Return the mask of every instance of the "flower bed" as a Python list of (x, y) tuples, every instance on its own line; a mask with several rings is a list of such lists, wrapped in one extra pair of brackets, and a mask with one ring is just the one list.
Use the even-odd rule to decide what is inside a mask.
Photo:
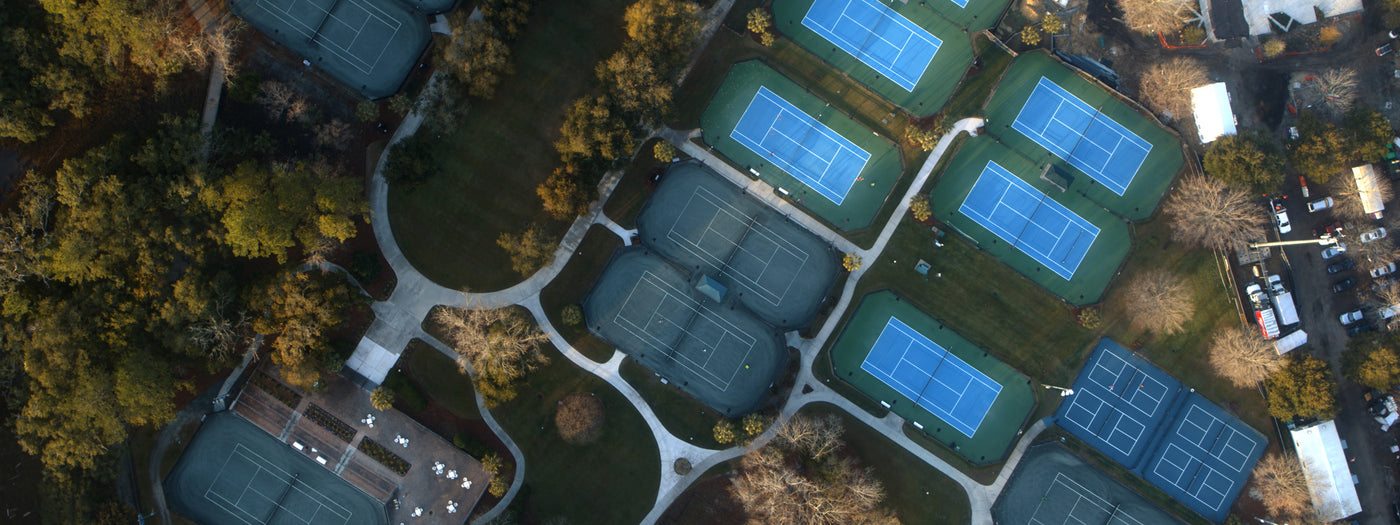
[(262, 373), (255, 373), (251, 381), (261, 389), (289, 407), (294, 408), (299, 404), (301, 396), (284, 385), (267, 375)]
[(411, 466), (408, 462), (382, 445), (367, 437), (360, 442), (358, 448), (360, 451), (402, 477), (408, 472)]
[(312, 402), (305, 411), (304, 416), (327, 430), (344, 441), (348, 443), (353, 439), (356, 433), (355, 429), (348, 424), (340, 420)]

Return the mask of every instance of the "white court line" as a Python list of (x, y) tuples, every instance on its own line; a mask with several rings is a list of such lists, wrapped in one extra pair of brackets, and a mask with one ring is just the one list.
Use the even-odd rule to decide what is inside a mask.
[[(1071, 407), (1080, 405), (1080, 396), (1089, 396), (1100, 403), (1100, 408), (1108, 407), (1110, 411), (1105, 420), (1103, 429), (1108, 429), (1107, 433), (1096, 432), (1088, 426), (1093, 423), (1093, 419), (1082, 423), (1071, 418), (1066, 418), (1107, 445), (1127, 456), (1131, 456), (1140, 439), (1134, 438), (1127, 451), (1120, 447), (1107, 437), (1119, 432), (1119, 425), (1125, 418), (1145, 429), (1146, 425), (1135, 418), (1129, 416), (1121, 410), (1114, 410), (1112, 404), (1095, 394), (1090, 390), (1082, 389), (1076, 391)], [(1119, 415), (1119, 421), (1114, 421), (1112, 427), (1108, 427), (1108, 419), (1112, 418), (1115, 412)], [(1095, 409), (1094, 418), (1097, 418), (1099, 410)], [(1131, 435), (1125, 431), (1120, 431), (1126, 436)], [(1142, 430), (1138, 432), (1140, 438)], [(1066, 415), (1070, 414), (1067, 409)]]
[[(1238, 472), (1242, 472), (1244, 467), (1257, 445), (1255, 441), (1246, 439), (1250, 444), (1250, 450), (1246, 452), (1234, 446), (1233, 441), (1236, 436), (1244, 435), (1223, 420), (1204, 410), (1198, 405), (1193, 404), (1190, 410), (1177, 430), (1177, 434), (1191, 442), (1212, 457), (1233, 468)], [(1241, 454), (1238, 465), (1213, 452), (1214, 443), (1219, 442), (1221, 437), (1225, 437), (1225, 447)], [(1201, 431), (1202, 437), (1200, 442), (1188, 438), (1182, 431), (1186, 424), (1190, 424)], [(1216, 423), (1220, 424), (1222, 429), (1212, 441), (1211, 446), (1207, 446), (1203, 440), (1210, 438), (1209, 430)], [(1210, 418), (1214, 423), (1208, 423), (1204, 428), (1193, 420), (1198, 415)]]
[[(731, 131), (730, 136), (761, 157), (763, 149), (770, 153), (769, 162), (773, 163), (836, 204), (841, 205), (854, 182), (855, 176), (851, 177), (844, 191), (840, 191), (825, 184), (824, 180), (826, 172), (842, 151), (848, 151), (861, 160), (861, 172), (870, 159), (870, 153), (855, 147), (853, 143), (849, 147), (843, 142), (850, 142), (806, 113), (795, 113), (786, 107), (792, 105), (762, 85), (740, 118), (739, 123), (744, 122), (760, 97), (778, 111), (778, 115), (770, 122), (761, 139), (756, 139), (744, 132), (737, 126)], [(829, 159), (807, 148), (787, 134), (775, 129), (772, 123), (782, 118), (783, 114), (791, 115), (799, 122), (834, 143), (837, 147)], [(812, 156), (826, 163), (827, 167), (820, 175), (810, 173), (794, 164), (796, 160), (776, 156), (766, 143), (768, 137), (775, 132), (807, 152)]]
[[(992, 225), (1006, 234), (997, 234), (1001, 238), (1027, 254), (1040, 256), (1037, 261), (1049, 267), (1062, 277), (1069, 279), (1077, 270), (1078, 264), (1071, 268), (1064, 264), (1057, 264), (1051, 255), (1064, 239), (1063, 235), (1056, 237), (1055, 241), (1046, 251), (1042, 251), (1029, 244), (1024, 244), (1020, 241), (1023, 235), (1014, 235), (997, 224), (992, 218), (973, 207), (967, 205), (967, 197), (958, 210), (973, 218), (981, 218), (982, 226), (994, 232)], [(993, 161), (989, 161), (988, 165), (979, 176), (979, 180), (990, 172), (1000, 177), (1008, 183), (989, 213), (993, 213), (1002, 208), (1015, 212), (1018, 216), (1026, 219), (1028, 224), (1039, 226), (1039, 222), (1031, 221), (1031, 217), (1022, 213), (1014, 207), (1007, 205), (1005, 197), (1013, 187), (1034, 199), (1038, 194), (1037, 209), (1048, 209), (1041, 205), (1047, 200), (1054, 202), (1056, 206), (1064, 207), (1044, 193), (1037, 190), (1031, 185), (1030, 191), (1016, 183), (1025, 183)], [(1101, 231), (1094, 225), (1081, 217), (1066, 215), (1066, 211), (1073, 212), (1068, 210), (1062, 211), (1056, 207), (1051, 207), (1047, 210), (1055, 211), (1067, 224), (1066, 231), (1069, 224), (1076, 225), (1083, 233), (1092, 235), (1091, 245)], [(989, 169), (993, 165), (1005, 172)], [(1049, 230), (1041, 229), (1050, 235)], [(973, 188), (978, 185), (974, 181)]]
[[(1047, 488), (1042, 498), (1042, 502), (1037, 507), (1029, 523), (1052, 525), (1037, 518), (1043, 505), (1049, 499), (1052, 489), (1061, 486), (1074, 493), (1079, 497), (1071, 511), (1062, 523), (1067, 524), (1074, 514), (1073, 509), (1077, 507), (1080, 502), (1087, 502), (1105, 512), (1109, 513), (1110, 518), (1117, 518), (1124, 523), (1128, 523), (1127, 519), (1139, 525), (1144, 525), (1142, 521), (1127, 514), (1119, 514), (1115, 512), (1116, 506), (1112, 504), (1106, 499), (1096, 494), (1073, 479), (1066, 476), (1061, 472), (1057, 472), (1055, 478)], [(1083, 524), (1078, 518), (1073, 518)], [(1100, 525), (1096, 523), (1087, 525)]]
[[(612, 322), (654, 348), (663, 351), (669, 350), (677, 363), (689, 370), (698, 378), (707, 382), (722, 391), (726, 391), (739, 371), (739, 365), (746, 361), (757, 341), (743, 333), (741, 329), (720, 318), (712, 316), (694, 306), (683, 292), (674, 288), (649, 271), (644, 271), (642, 276), (623, 302)], [(704, 318), (724, 331), (718, 341), (705, 341), (686, 331), (684, 327), (679, 327), (684, 337), (699, 342), (706, 354), (712, 354), (719, 349), (718, 343), (728, 336), (732, 336), (741, 344), (733, 346), (743, 347), (746, 343), (747, 349), (727, 379), (705, 366), (709, 362), (701, 363), (688, 355), (668, 346), (668, 342), (662, 341), (647, 330), (645, 326), (639, 326), (631, 320), (623, 317), (622, 312), (627, 311), (637, 291), (644, 283), (652, 286), (654, 290), (649, 293), (662, 295), (661, 302), (670, 299), (689, 309), (700, 318)], [(648, 326), (659, 317), (659, 311), (654, 311), (647, 321)], [(676, 326), (676, 320), (665, 318), (666, 322)], [(682, 360), (687, 361), (697, 366), (692, 367)]]
[[(710, 231), (719, 232), (709, 226), (722, 213), (736, 220), (747, 223), (752, 217), (722, 200), (712, 192), (703, 188), (697, 188), (666, 233), (667, 237), (692, 255), (718, 268), (722, 275), (731, 277), (738, 284), (776, 307), (782, 303), (805, 267), (811, 255), (763, 225), (755, 223), (750, 227), (749, 236), (766, 240), (777, 249), (789, 254), (796, 264), (785, 287), (781, 290), (773, 290), (759, 284), (758, 277), (767, 274), (767, 267), (757, 276), (751, 276), (731, 268), (718, 256), (701, 247), (698, 240), (691, 239), (677, 232), (677, 226), (681, 221), (690, 219), (690, 209), (697, 199), (703, 200), (717, 211), (699, 238), (703, 240)], [(742, 244), (737, 244), (725, 235), (717, 235), (749, 254)]]
[[(274, 463), (240, 443), (236, 444), (203, 496), (206, 500), (218, 506), (232, 516), (249, 525), (260, 522), (264, 517), (255, 517), (251, 521), (242, 515), (249, 513), (239, 505), (247, 491), (251, 491), (269, 502), (274, 501), (255, 488), (252, 483), (259, 473), (265, 471), (272, 474), (285, 484), (292, 478), (291, 474), (279, 467)], [(238, 500), (231, 500), (223, 494), (214, 491), (213, 487), (222, 476), (235, 455), (239, 456), (257, 469), (250, 475), (241, 492)], [(349, 523), (354, 516), (351, 511), (303, 481), (290, 489), (309, 496), (314, 496), (312, 500), (318, 504), (317, 513), (321, 509), (326, 509), (336, 516), (345, 518), (343, 523)], [(285, 512), (287, 508), (278, 503), (278, 507), (284, 511), (277, 514), (291, 516), (309, 523), (298, 514)]]
[[(1088, 138), (1084, 133), (1097, 122), (1103, 122), (1106, 129), (1118, 135), (1121, 141), (1127, 141), (1136, 145), (1144, 151), (1144, 157), (1132, 171), (1132, 175), (1127, 182), (1113, 180), (1103, 171), (1108, 161), (1096, 169), (1082, 158), (1074, 156), (1073, 151), (1065, 151), (1047, 137), (1049, 122), (1037, 130), (1022, 121), (1019, 113), (1011, 126), (1029, 137), (1040, 138), (1036, 142), (1121, 196), (1134, 179), (1151, 148), (1150, 144), (1111, 118), (1104, 115), (1098, 110), (1088, 111), (1094, 107), (1047, 78), (1041, 77), (1031, 95), (1041, 92), (1058, 97), (1060, 101), (1050, 119), (1063, 125), (1066, 121), (1059, 118), (1060, 112), (1066, 102), (1078, 110), (1089, 115), (1089, 121), (1083, 130), (1076, 131), (1081, 136), (1075, 143)], [(1022, 114), (1030, 104), (1029, 97), (1021, 109)], [(1101, 146), (1096, 140), (1088, 139), (1091, 143)], [(1064, 126), (1072, 131), (1074, 127)]]
[[(1172, 443), (1160, 457), (1158, 462), (1154, 465), (1153, 473), (1161, 477), (1204, 506), (1205, 508), (1219, 510), (1226, 498), (1226, 494), (1214, 486), (1212, 475), (1228, 483), (1227, 491), (1233, 489), (1235, 482)], [(1173, 481), (1160, 472), (1160, 467), (1164, 462), (1173, 467), (1181, 469), (1181, 473)], [(1168, 460), (1170, 453), (1174, 451), (1187, 457), (1186, 465), (1180, 465)], [(1218, 498), (1216, 503), (1212, 504), (1202, 499), (1202, 493), (1207, 490), (1214, 493)], [(1193, 462), (1200, 465), (1195, 474), (1188, 479), (1184, 479)], [(1195, 479), (1203, 477), (1202, 482), (1195, 493), (1189, 491), (1190, 486)]]
[[(866, 26), (855, 21), (854, 17), (847, 15), (854, 2), (847, 2), (830, 28), (814, 21), (809, 15), (804, 17), (803, 25), (807, 26), (810, 20), (812, 25), (823, 29), (827, 34), (821, 36), (834, 43), (838, 40), (848, 45), (849, 49), (843, 47), (843, 51), (856, 57), (865, 63), (861, 56), (869, 57), (883, 68), (877, 69), (874, 64), (865, 64), (890, 77), (898, 76), (903, 82), (898, 84), (909, 92), (913, 89), (905, 86), (906, 83), (916, 86), (928, 69), (927, 63), (918, 78), (910, 79), (894, 69), (894, 62), (883, 64), (855, 43), (836, 33), (835, 28), (843, 20), (850, 20), (857, 26), (868, 31), (875, 37), (895, 47), (893, 42), (872, 31), (873, 26)], [(883, 18), (893, 20), (912, 35), (916, 35), (927, 44), (935, 47), (935, 57), (942, 41), (928, 31), (909, 20), (899, 13), (879, 7), (873, 7), (871, 3), (863, 2), (865, 8), (875, 10)], [(919, 33), (926, 34), (935, 40), (930, 40)], [(933, 56), (929, 56), (931, 64)], [(901, 53), (906, 48), (901, 48)]]
[[(935, 415), (966, 435), (972, 437), (985, 419), (989, 410), (983, 412), (976, 422), (970, 422), (954, 416), (953, 410), (962, 402), (968, 389), (974, 382), (992, 393), (993, 405), (1003, 387), (954, 354), (938, 345), (895, 317), (891, 317), (875, 341), (879, 343), (892, 328), (894, 333), (908, 341), (900, 358), (891, 370), (884, 370), (872, 364), (869, 356), (882, 346), (873, 344), (862, 362), (861, 369), (880, 379), (893, 388), (896, 383), (916, 393), (916, 397), (908, 397), (916, 405)], [(918, 401), (929, 398), (923, 396), (930, 382), (936, 381), (952, 392), (951, 387), (934, 375), (950, 358), (962, 364), (962, 368), (952, 364), (970, 379), (949, 408), (929, 401), (936, 409), (925, 407)], [(933, 372), (925, 370), (906, 358), (909, 351), (915, 344), (927, 353), (940, 356)], [(924, 375), (913, 380), (923, 380), (925, 384), (914, 388), (892, 374), (904, 362)]]
[[(342, 0), (342, 5), (347, 3), (361, 9), (367, 15), (365, 25), (371, 19), (377, 20), (392, 31), (384, 46), (372, 62), (349, 51), (349, 46), (320, 46), (364, 74), (369, 74), (374, 70), (403, 24), (394, 19), (386, 12), (376, 6), (353, 0)], [(253, 5), (262, 9), (281, 21), (287, 26), (297, 31), (303, 38), (312, 39), (315, 29), (308, 26), (285, 9), (275, 9), (268, 6), (279, 7), (277, 2), (266, 2), (259, 0)], [(333, 20), (347, 27), (352, 27), (317, 5), (319, 11), (326, 14), (328, 23)], [(304, 0), (292, 0), (284, 6), (289, 7), (295, 2)], [(362, 31), (357, 33), (352, 42), (357, 41)], [(376, 15), (370, 8), (382, 15)]]
[[(1110, 352), (1103, 352), (1095, 363), (1097, 368), (1112, 372), (1110, 368), (1104, 365), (1104, 359), (1111, 357), (1120, 363), (1118, 370), (1114, 374), (1114, 384), (1126, 370), (1131, 369), (1134, 375), (1141, 373), (1145, 380), (1150, 380), (1162, 389), (1164, 396), (1169, 388), (1158, 380), (1130, 363), (1125, 358)], [(1162, 397), (1153, 397), (1143, 394), (1144, 398), (1154, 400), (1151, 410), (1145, 410), (1133, 402), (1142, 388), (1134, 389), (1133, 397), (1131, 399), (1125, 398), (1129, 405), (1150, 417), (1154, 414), (1162, 401)], [(1089, 379), (1099, 386), (1112, 392), (1110, 388), (1111, 384), (1104, 384), (1094, 378), (1094, 374), (1090, 374)], [(1123, 398), (1120, 394), (1118, 397)]]

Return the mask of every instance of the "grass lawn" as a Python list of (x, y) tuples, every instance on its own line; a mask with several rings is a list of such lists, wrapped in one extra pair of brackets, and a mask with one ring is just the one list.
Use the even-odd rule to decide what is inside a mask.
[(964, 524), (970, 521), (970, 511), (967, 496), (959, 485), (913, 455), (899, 447), (875, 430), (830, 404), (816, 403), (805, 407), (798, 413), (816, 417), (835, 414), (842, 418), (845, 427), (844, 440), (850, 448), (884, 485), (886, 493), (883, 505), (895, 512), (902, 523), (931, 524), (935, 523)]
[[(517, 398), (493, 409), (493, 415), (524, 452), (526, 460), (526, 483), (530, 490), (524, 502), (526, 519), (535, 523), (556, 522), (610, 524), (639, 522), (652, 506), (659, 484), (659, 451), (647, 424), (622, 395), (600, 379), (579, 369), (556, 351), (549, 349), (550, 364), (531, 373)], [(559, 436), (553, 420), (555, 407), (562, 397), (572, 392), (591, 392), (601, 399), (605, 408), (604, 425), (601, 437), (591, 445), (574, 445), (564, 442)]]
[(589, 91), (593, 83), (594, 65), (620, 47), (623, 36), (621, 15), (633, 0), (603, 0), (592, 2), (553, 2), (536, 8), (510, 53), (515, 73), (502, 82), (490, 101), (475, 100), (466, 119), (454, 132), (441, 135), (434, 157), (442, 169), (421, 187), (410, 190), (390, 188), (389, 211), (397, 242), (414, 267), (436, 282), (447, 287), (487, 291), (504, 288), (523, 279), (512, 270), (507, 253), (495, 243), (501, 232), (520, 232), (528, 222), (542, 222), (556, 235), (561, 235), (568, 225), (546, 220), (535, 190), (559, 162), (553, 145), (564, 112), (571, 101)]
[(640, 394), (648, 403), (667, 430), (677, 437), (697, 446), (714, 449), (725, 448), (713, 438), (713, 428), (723, 418), (718, 412), (695, 399), (672, 384), (662, 384), (657, 376), (653, 372), (629, 358), (621, 364), (620, 373)]
[[(645, 203), (649, 199), (652, 190), (648, 185), (647, 179), (655, 172), (666, 170), (670, 163), (656, 159), (653, 152), (654, 146), (662, 140), (656, 138), (646, 142), (640, 149), (640, 153), (627, 168), (605, 206), (604, 211), (606, 216), (624, 228), (631, 229), (636, 228), (636, 218)], [(690, 160), (689, 156), (677, 149), (676, 155), (681, 161)]]
[(980, 34), (973, 37), (974, 56), (981, 60), (982, 69), (973, 76), (964, 77), (941, 112), (945, 117), (945, 123), (950, 124), (967, 117), (980, 115), (983, 107), (993, 88), (999, 81), (1011, 63), (1013, 57), (994, 44), (985, 36)]
[(601, 363), (609, 360), (614, 352), (614, 346), (590, 333), (584, 325), (570, 325), (563, 322), (561, 317), (564, 307), (573, 304), (581, 304), (612, 255), (613, 251), (623, 245), (621, 239), (605, 227), (593, 226), (587, 232), (577, 251), (560, 273), (540, 293), (541, 304), (552, 324), (576, 350), (593, 360)]
[(475, 401), (475, 393), (469, 376), (460, 372), (456, 361), (421, 340), (415, 339), (410, 342), (400, 365), (408, 369), (415, 380), (419, 382), (420, 389), (435, 402), (445, 408), (455, 416), (466, 419), (480, 419), (480, 413)]

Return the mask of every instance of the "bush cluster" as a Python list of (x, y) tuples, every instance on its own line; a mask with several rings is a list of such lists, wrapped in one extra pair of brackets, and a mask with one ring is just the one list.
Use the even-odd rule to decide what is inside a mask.
[(371, 458), (388, 468), (401, 477), (405, 475), (411, 467), (411, 464), (387, 448), (371, 439), (366, 437), (359, 444), (358, 449)]
[(257, 386), (284, 404), (294, 409), (299, 403), (301, 396), (286, 386), (267, 375), (262, 373), (258, 373), (253, 376), (252, 380), (253, 384)]
[(316, 423), (339, 438), (348, 443), (353, 440), (356, 430), (350, 425), (337, 418), (317, 405), (312, 402), (307, 408), (304, 414), (305, 417)]

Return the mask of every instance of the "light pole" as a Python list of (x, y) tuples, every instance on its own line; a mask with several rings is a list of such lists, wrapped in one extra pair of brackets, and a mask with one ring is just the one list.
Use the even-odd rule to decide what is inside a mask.
[(1066, 397), (1074, 394), (1073, 389), (1050, 385), (1046, 384), (1047, 385), (1042, 385), (1047, 389), (1052, 389), (1059, 390), (1061, 397)]

